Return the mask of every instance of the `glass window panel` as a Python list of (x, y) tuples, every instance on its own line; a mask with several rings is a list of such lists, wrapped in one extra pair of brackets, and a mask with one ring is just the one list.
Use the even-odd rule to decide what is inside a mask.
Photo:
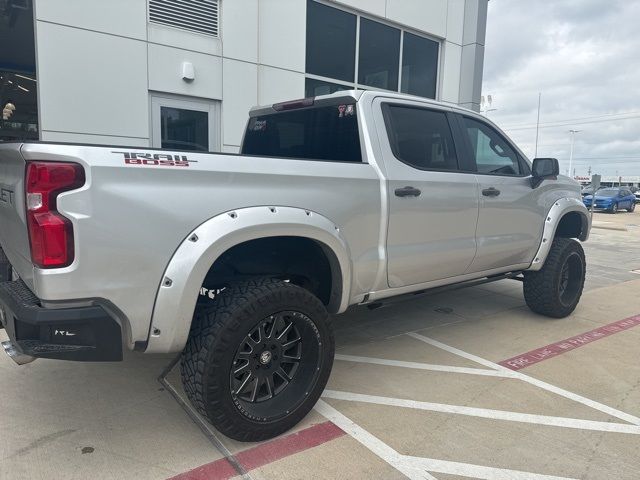
[(500, 175), (517, 175), (521, 174), (521, 170), (518, 159), (518, 156), (514, 150), (500, 134), (487, 124), (468, 117), (463, 117), (464, 122), (471, 144), (472, 149), (477, 167), (477, 171), (480, 173)]
[(313, 74), (336, 79), (353, 82), (355, 74), (356, 16), (352, 14), (318, 3), (312, 0), (308, 0), (307, 13), (306, 62), (306, 72)]
[(287, 158), (357, 162), (362, 161), (356, 108), (354, 104), (344, 104), (322, 107), (307, 108), (253, 117), (249, 121), (242, 149), (242, 154)]
[(392, 105), (386, 107), (385, 115), (390, 143), (395, 156), (403, 162), (418, 169), (425, 170), (458, 170), (458, 162), (450, 126), (445, 113), (421, 108)]
[(352, 89), (355, 87), (337, 84), (320, 80), (308, 78), (307, 77), (305, 85), (305, 97), (314, 97), (318, 96), (331, 94), (340, 91)]
[(11, 141), (39, 140), (37, 95), (37, 78), (36, 73), (33, 7), (32, 2), (0, 1), (0, 113), (0, 142)]
[(190, 151), (209, 151), (209, 135), (208, 112), (189, 110), (167, 107), (161, 107), (161, 136), (162, 148)]
[(369, 86), (394, 91), (398, 91), (398, 80), (400, 45), (400, 30), (365, 18), (361, 18), (360, 27), (360, 42), (358, 83)]
[(405, 32), (403, 44), (402, 79), (401, 92), (431, 98), (435, 98), (437, 77), (439, 44), (437, 42)]

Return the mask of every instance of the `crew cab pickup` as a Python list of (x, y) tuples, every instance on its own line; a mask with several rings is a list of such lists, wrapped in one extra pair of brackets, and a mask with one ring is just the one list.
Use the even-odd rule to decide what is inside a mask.
[(352, 91), (251, 109), (240, 154), (44, 143), (0, 144), (0, 244), (6, 257), (0, 257), (0, 318), (9, 336), (4, 348), (19, 364), (38, 358), (85, 361), (119, 361), (126, 349), (150, 353), (181, 353), (181, 372), (185, 390), (196, 409), (223, 433), (238, 440), (253, 441), (273, 437), (292, 427), (310, 411), (326, 384), (333, 363), (334, 343), (330, 317), (358, 304), (376, 304), (399, 295), (511, 278), (522, 281), (525, 301), (534, 312), (553, 317), (569, 316), (582, 296), (586, 259), (580, 243), (589, 236), (590, 218), (575, 181), (559, 175), (558, 161), (547, 157), (529, 162), (519, 148), (495, 125), (477, 113), (446, 104), (390, 93)]

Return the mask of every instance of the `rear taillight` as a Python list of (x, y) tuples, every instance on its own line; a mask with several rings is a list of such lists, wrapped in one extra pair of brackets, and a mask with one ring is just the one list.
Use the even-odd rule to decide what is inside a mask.
[(72, 163), (44, 162), (28, 162), (26, 176), (26, 210), (32, 261), (37, 267), (44, 268), (66, 267), (73, 262), (74, 254), (73, 227), (71, 221), (57, 212), (57, 197), (60, 193), (80, 187), (85, 183), (84, 169), (78, 164)]

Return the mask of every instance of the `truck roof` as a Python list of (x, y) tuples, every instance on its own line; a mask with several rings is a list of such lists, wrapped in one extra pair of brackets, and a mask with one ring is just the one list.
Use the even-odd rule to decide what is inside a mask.
[(358, 102), (368, 97), (382, 96), (386, 98), (402, 100), (411, 100), (430, 105), (447, 108), (462, 113), (476, 115), (480, 115), (475, 111), (461, 107), (457, 104), (440, 101), (423, 97), (400, 93), (383, 91), (363, 90), (343, 90), (331, 94), (294, 100), (259, 106), (255, 106), (250, 109), (250, 117), (259, 116), (287, 109), (301, 108), (313, 106), (330, 105), (351, 101), (352, 102)]

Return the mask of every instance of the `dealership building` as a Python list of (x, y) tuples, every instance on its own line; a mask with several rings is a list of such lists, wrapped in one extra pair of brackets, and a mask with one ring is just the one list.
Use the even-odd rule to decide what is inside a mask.
[(35, 139), (48, 141), (238, 152), (249, 109), (254, 106), (349, 89), (362, 89), (400, 92), (479, 109), (488, 0), (69, 0), (0, 0), (0, 102), (4, 113), (0, 125), (0, 141)]

